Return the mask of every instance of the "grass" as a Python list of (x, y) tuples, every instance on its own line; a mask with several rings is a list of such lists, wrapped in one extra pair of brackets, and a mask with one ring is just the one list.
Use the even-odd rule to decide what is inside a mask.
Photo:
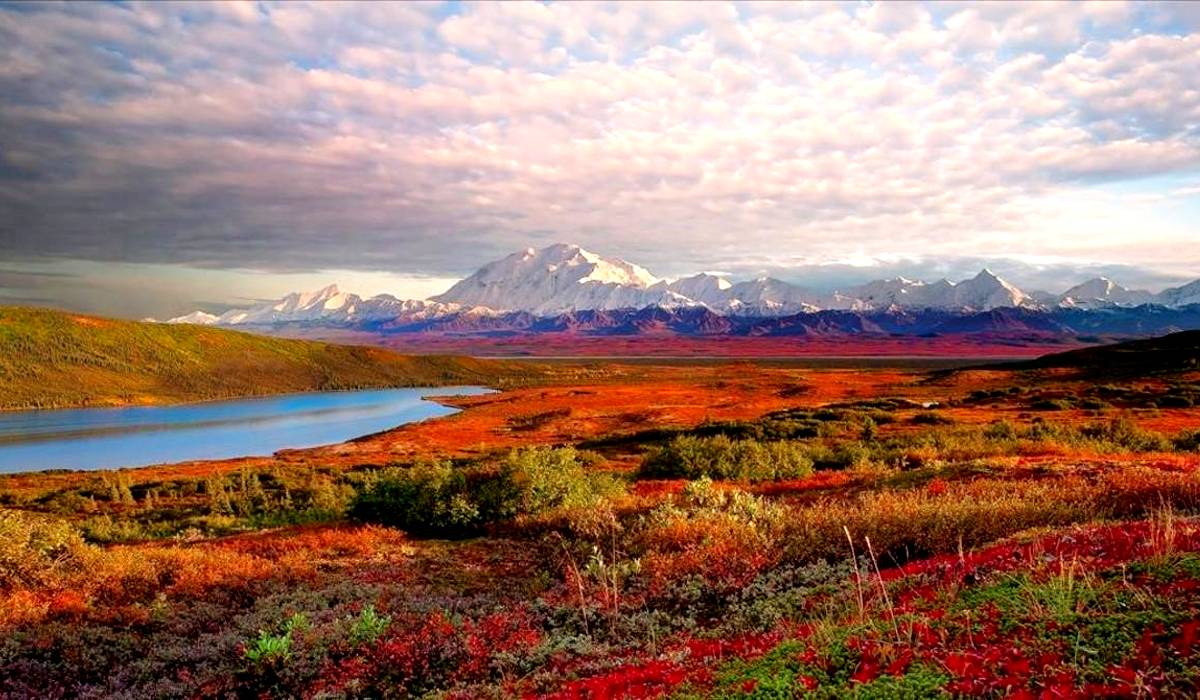
[(213, 328), (113, 320), (42, 309), (0, 307), (0, 409), (48, 408), (181, 402), (312, 391), (465, 384), (497, 385), (537, 370), (531, 366), (453, 356), (407, 356), (382, 349), (273, 338)]

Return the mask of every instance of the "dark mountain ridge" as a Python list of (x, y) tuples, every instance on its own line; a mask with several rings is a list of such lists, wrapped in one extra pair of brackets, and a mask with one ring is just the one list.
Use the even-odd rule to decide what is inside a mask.
[(775, 317), (723, 315), (704, 307), (665, 308), (656, 306), (613, 310), (580, 310), (542, 317), (523, 311), (496, 314), (465, 311), (429, 318), (398, 318), (381, 321), (345, 323), (325, 320), (254, 326), (258, 330), (268, 332), (290, 328), (347, 328), (382, 334), (426, 334), (460, 336), (530, 335), (544, 333), (563, 333), (597, 337), (652, 335), (709, 337), (724, 336), (765, 337), (933, 337), (984, 334), (1006, 336), (1034, 335), (1087, 340), (1092, 337), (1114, 339), (1154, 336), (1200, 328), (1200, 303), (1176, 308), (1150, 304), (1134, 307), (1033, 309), (1020, 307), (1001, 307), (977, 312), (936, 309), (894, 309), (879, 311), (822, 310)]
[(1118, 377), (1168, 375), (1200, 371), (1200, 330), (1190, 330), (1153, 338), (1141, 339), (1110, 345), (1091, 347), (1051, 354), (1031, 360), (1002, 365), (1001, 368), (1011, 370), (1031, 370), (1058, 369), (1075, 370), (1079, 375), (1097, 377)]

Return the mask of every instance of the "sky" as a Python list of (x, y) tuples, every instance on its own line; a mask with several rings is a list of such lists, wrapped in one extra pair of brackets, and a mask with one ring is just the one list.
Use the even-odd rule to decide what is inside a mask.
[(964, 279), (986, 265), (1023, 287), (1059, 291), (1098, 274), (1152, 290), (1200, 277), (1200, 3), (1113, 2), (919, 3), (269, 3), (265, 2), (0, 4), (0, 303), (45, 304), (129, 317), (218, 310), (336, 281), (345, 290), (420, 298), (441, 291), (482, 264), (525, 247), (568, 242), (643, 265), (662, 277), (718, 270), (739, 279), (768, 274), (822, 290), (889, 276)]

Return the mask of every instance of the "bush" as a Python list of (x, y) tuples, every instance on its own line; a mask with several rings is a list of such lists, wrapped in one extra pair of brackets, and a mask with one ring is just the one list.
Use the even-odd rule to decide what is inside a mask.
[(831, 450), (820, 452), (815, 459), (816, 465), (823, 469), (843, 470), (850, 469), (860, 469), (870, 466), (874, 461), (876, 443), (866, 443), (859, 441), (845, 443)]
[[(479, 472), (473, 473), (457, 469), (447, 462), (424, 462), (407, 469), (401, 468), (389, 470), (354, 499), (350, 510), (351, 516), (360, 521), (380, 523), (397, 526), (415, 534), (431, 534), (448, 531), (466, 534), (475, 531), (484, 519), (479, 504), (467, 496), (471, 492), (492, 494), (506, 486), (499, 479)], [(494, 517), (501, 517), (501, 513), (488, 513)], [(468, 476), (473, 483), (468, 484)]]
[(1073, 403), (1065, 399), (1041, 399), (1031, 403), (1029, 407), (1033, 410), (1046, 411), (1051, 411), (1068, 410), (1073, 408)]
[(1176, 450), (1183, 451), (1200, 451), (1200, 430), (1181, 432), (1173, 441)]
[(1011, 423), (1004, 420), (1000, 420), (987, 426), (984, 431), (984, 435), (987, 439), (1001, 441), (1015, 440), (1019, 436), (1016, 427)]
[(802, 444), (790, 441), (732, 440), (724, 435), (706, 437), (680, 435), (666, 445), (649, 453), (643, 461), (640, 472), (642, 476), (654, 478), (696, 478), (729, 479), (753, 482), (805, 477), (812, 473), (813, 464)]
[(609, 475), (588, 473), (584, 467), (594, 464), (594, 454), (586, 452), (579, 452), (572, 448), (529, 448), (510, 452), (502, 464), (502, 471), (509, 475), (520, 491), (517, 513), (522, 514), (537, 514), (559, 508), (575, 508), (593, 505), (599, 497), (613, 494), (620, 489)]
[(89, 549), (76, 530), (67, 523), (16, 511), (0, 509), (0, 589), (34, 585), (50, 582), (61, 573), (81, 566)]
[(955, 422), (952, 418), (943, 415), (934, 411), (923, 411), (912, 416), (911, 423), (922, 425), (949, 425)]
[(600, 498), (620, 489), (608, 475), (589, 475), (583, 466), (587, 457), (570, 448), (531, 448), (514, 451), (497, 464), (458, 468), (447, 462), (423, 463), (407, 469), (401, 468), (389, 470), (362, 490), (353, 501), (350, 510), (351, 516), (361, 521), (394, 525), (414, 534), (458, 536), (476, 534), (488, 525), (526, 515), (539, 514), (555, 508), (575, 508), (594, 504)]
[[(736, 488), (716, 486), (706, 477), (688, 483), (680, 498), (663, 503), (646, 516), (634, 538), (644, 578), (652, 597), (662, 600), (684, 594), (688, 605), (725, 606), (727, 595), (745, 587), (763, 570), (776, 564), (779, 556), (778, 537), (786, 528), (787, 510), (778, 504)], [(686, 592), (679, 589), (680, 582), (702, 581), (697, 589)]]
[(1105, 423), (1094, 423), (1084, 427), (1080, 432), (1086, 437), (1113, 446), (1135, 452), (1160, 451), (1169, 451), (1172, 446), (1167, 438), (1159, 433), (1142, 429), (1128, 419), (1118, 419)]

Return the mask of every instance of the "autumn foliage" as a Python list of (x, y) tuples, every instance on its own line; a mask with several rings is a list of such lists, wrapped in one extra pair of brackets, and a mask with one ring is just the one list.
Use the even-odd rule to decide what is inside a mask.
[(0, 697), (524, 698), (791, 697), (1192, 697), (1200, 686), (1200, 408), (1142, 409), (1137, 401), (1184, 389), (1148, 384), (1105, 391), (1110, 408), (1028, 408), (1066, 391), (1058, 380), (1010, 391), (1000, 373), (962, 377), (745, 370), (743, 380), (617, 369), (606, 384), (528, 388), (464, 400), (465, 413), (341, 447), (307, 451), (275, 460), (101, 474), (22, 475), (0, 482)]

